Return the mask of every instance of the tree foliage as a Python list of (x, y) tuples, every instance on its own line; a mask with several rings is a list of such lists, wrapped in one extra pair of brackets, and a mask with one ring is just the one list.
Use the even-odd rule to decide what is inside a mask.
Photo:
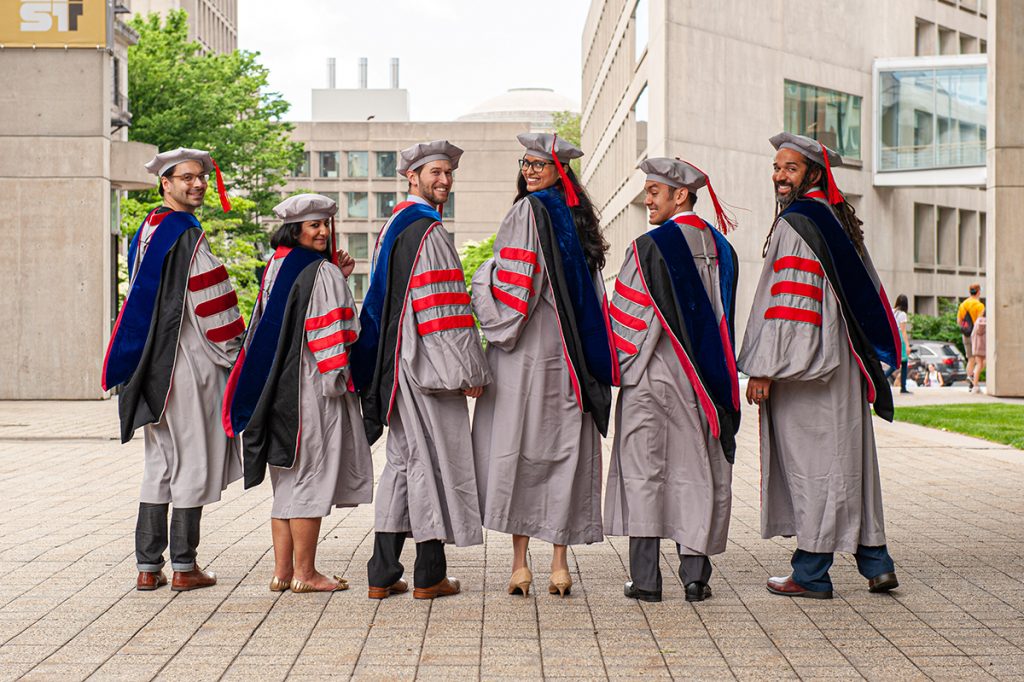
[[(581, 147), (581, 118), (580, 114), (570, 111), (553, 112), (553, 124), (558, 137), (564, 139), (577, 147)], [(579, 159), (574, 159), (570, 161), (570, 165), (578, 177), (580, 173), (580, 163)]]
[(938, 302), (939, 315), (909, 314), (911, 339), (933, 340), (953, 343), (963, 354), (964, 350), (961, 332), (957, 323), (957, 301), (950, 299), (940, 298)]
[(493, 248), (496, 235), (492, 235), (480, 242), (472, 241), (472, 240), (465, 242), (459, 250), (460, 259), (463, 267), (467, 288), (471, 288), (472, 277), (480, 266), (488, 259), (493, 258)]

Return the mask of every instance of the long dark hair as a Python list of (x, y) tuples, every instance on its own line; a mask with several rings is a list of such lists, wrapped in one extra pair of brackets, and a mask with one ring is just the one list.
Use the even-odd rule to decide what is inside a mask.
[(895, 301), (894, 308), (906, 313), (908, 310), (908, 297), (904, 294), (899, 294)]
[[(302, 229), (302, 223), (296, 222), (282, 224), (271, 236), (270, 244), (273, 249), (280, 247), (295, 248), (306, 248), (299, 243), (299, 239)], [(329, 248), (322, 252), (318, 252), (312, 249), (306, 249), (319, 254), (325, 258), (330, 257)]]
[[(563, 166), (579, 200), (579, 206), (569, 208), (575, 223), (576, 232), (582, 246), (590, 270), (595, 272), (604, 268), (606, 261), (605, 256), (610, 244), (604, 239), (600, 225), (600, 216), (588, 194), (579, 181), (571, 167), (567, 163)], [(517, 175), (517, 192), (515, 202), (529, 195), (525, 178), (520, 171)], [(565, 194), (561, 179), (554, 185), (564, 198)]]
[[(844, 197), (841, 203), (832, 207), (847, 236), (853, 244), (858, 254), (863, 258), (865, 254), (864, 237), (862, 227), (863, 223), (856, 214), (854, 207)], [(827, 197), (829, 190), (829, 182), (827, 174), (823, 166), (805, 157), (807, 164), (807, 170), (801, 183), (792, 194), (794, 202), (816, 186), (820, 186)], [(763, 249), (762, 256), (766, 256), (769, 242), (782, 207), (777, 202), (776, 207), (775, 220), (766, 238)]]

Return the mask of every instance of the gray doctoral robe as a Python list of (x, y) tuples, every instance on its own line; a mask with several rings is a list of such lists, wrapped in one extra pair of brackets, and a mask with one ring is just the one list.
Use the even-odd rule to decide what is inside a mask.
[[(875, 546), (886, 544), (878, 464), (866, 382), (852, 353), (847, 327), (836, 298), (812, 250), (784, 219), (779, 221), (774, 231), (757, 288), (738, 361), (739, 368), (752, 377), (772, 378), (769, 398), (760, 407), (761, 495), (762, 502), (761, 529), (763, 538), (797, 536), (797, 548), (812, 553), (855, 552), (858, 545)], [(869, 260), (865, 262), (872, 277), (876, 276)]]
[[(241, 478), (243, 472), (237, 439), (227, 437), (221, 424), (221, 404), (229, 373), (242, 342), (241, 332), (227, 339), (217, 330), (230, 329), (241, 317), (236, 303), (228, 303), (234, 288), (228, 278), (206, 285), (217, 278), (201, 277), (224, 267), (212, 253), (206, 240), (201, 238), (189, 269), (190, 285), (187, 289), (167, 404), (161, 421), (144, 426), (145, 456), (140, 502), (154, 504), (170, 504), (182, 508), (200, 507), (220, 500), (222, 491), (232, 482)], [(132, 277), (137, 272), (155, 229), (147, 224), (143, 229)]]
[[(531, 536), (557, 544), (577, 544), (603, 541), (601, 514), (601, 438), (591, 415), (582, 411), (573, 386), (554, 300), (530, 202), (525, 198), (515, 204), (499, 227), (494, 245), (494, 258), (485, 262), (474, 275), (472, 288), (473, 306), (488, 344), (487, 356), (496, 381), (475, 404), (473, 439), (485, 528), (507, 533)], [(597, 275), (595, 286), (603, 294), (603, 284)]]
[[(305, 314), (306, 343), (302, 346), (299, 370), (299, 401), (300, 439), (295, 461), (290, 469), (269, 465), (274, 498), (271, 516), (278, 519), (323, 517), (329, 515), (332, 507), (350, 507), (372, 501), (373, 471), (372, 459), (364, 430), (357, 395), (349, 390), (349, 371), (347, 349), (356, 339), (359, 329), (352, 295), (339, 268), (326, 260), (319, 265)], [(268, 266), (263, 281), (262, 303), (268, 301), (283, 259), (274, 259)], [(263, 312), (262, 304), (253, 311), (253, 322), (257, 324)]]
[[(714, 438), (693, 388), (652, 305), (631, 245), (617, 280), (611, 311), (612, 329), (616, 338), (621, 372), (621, 385), (615, 415), (615, 434), (605, 499), (605, 521), (607, 535), (667, 538), (679, 543), (682, 555), (713, 555), (725, 551), (730, 520), (732, 465), (726, 459), (719, 440)], [(707, 232), (685, 224), (679, 226), (685, 236), (717, 320), (724, 315), (715, 242)]]
[[(483, 541), (467, 401), (461, 390), (490, 383), (490, 374), (472, 318), (461, 265), (451, 237), (439, 222), (427, 231), (421, 246), (403, 308), (396, 374), (397, 385), (389, 419), (386, 452), (387, 460), (378, 484), (375, 529), (380, 532), (411, 532), (414, 542), (441, 540), (461, 546), (479, 544)], [(391, 222), (382, 230), (373, 259), (376, 264), (379, 247)]]

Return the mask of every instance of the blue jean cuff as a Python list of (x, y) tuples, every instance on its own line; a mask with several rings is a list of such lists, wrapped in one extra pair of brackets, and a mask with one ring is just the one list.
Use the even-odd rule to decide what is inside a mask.
[(162, 561), (158, 564), (137, 564), (137, 568), (139, 572), (144, 573), (156, 573), (160, 571), (166, 563)]
[(195, 570), (197, 565), (193, 562), (186, 564), (181, 564), (172, 562), (171, 566), (174, 572), (189, 572)]

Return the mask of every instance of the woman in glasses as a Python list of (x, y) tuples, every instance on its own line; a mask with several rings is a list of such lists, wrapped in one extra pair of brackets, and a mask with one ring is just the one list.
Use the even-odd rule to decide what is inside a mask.
[(262, 483), (268, 464), (274, 493), (271, 517), (276, 570), (270, 585), (271, 591), (315, 592), (343, 590), (349, 586), (343, 578), (323, 576), (314, 566), (322, 517), (329, 515), (332, 507), (349, 507), (372, 501), (372, 463), (356, 395), (350, 390), (348, 349), (357, 339), (359, 328), (351, 293), (345, 281), (355, 262), (346, 252), (334, 253), (332, 217), (338, 211), (335, 201), (317, 194), (301, 194), (285, 200), (273, 209), (283, 223), (270, 240), (275, 252), (267, 265), (243, 349), (232, 372), (224, 398), (224, 426), (229, 435), (243, 430), (245, 488)]
[(606, 324), (606, 304), (601, 275), (607, 249), (593, 205), (568, 164), (583, 152), (550, 133), (519, 134), (518, 138), (526, 150), (520, 162), (516, 201), (499, 228), (494, 245), (494, 258), (483, 264), (473, 277), (472, 303), (488, 345), (487, 356), (494, 374), (492, 385), (477, 402), (473, 432), (484, 527), (512, 534), (514, 553), (509, 593), (527, 595), (533, 578), (526, 557), (531, 536), (554, 544), (548, 592), (567, 596), (572, 585), (567, 558), (567, 545), (602, 541), (600, 434), (606, 433), (610, 406), (610, 386), (617, 381), (617, 362)]

